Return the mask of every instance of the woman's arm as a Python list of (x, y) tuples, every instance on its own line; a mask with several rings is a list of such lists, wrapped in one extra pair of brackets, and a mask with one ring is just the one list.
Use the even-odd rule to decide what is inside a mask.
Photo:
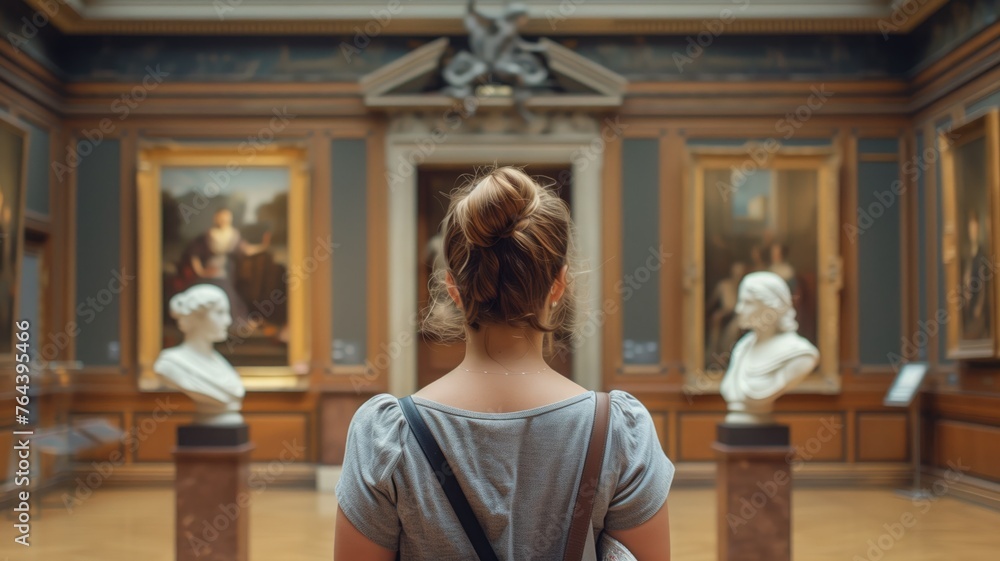
[(250, 257), (257, 255), (266, 251), (269, 247), (271, 237), (271, 233), (268, 231), (263, 234), (261, 243), (257, 244), (252, 244), (240, 238), (238, 242), (238, 246), (240, 250), (245, 256)]
[(192, 256), (190, 260), (190, 264), (194, 273), (198, 277), (205, 277), (205, 271), (201, 259), (197, 256)]
[(638, 561), (671, 561), (670, 546), (670, 535), (669, 516), (667, 503), (665, 502), (659, 511), (651, 518), (637, 527), (625, 530), (608, 531), (609, 535), (629, 549)]
[(338, 506), (335, 528), (334, 561), (341, 561), (365, 560), (370, 561), (394, 561), (396, 557), (396, 552), (377, 545), (357, 530)]

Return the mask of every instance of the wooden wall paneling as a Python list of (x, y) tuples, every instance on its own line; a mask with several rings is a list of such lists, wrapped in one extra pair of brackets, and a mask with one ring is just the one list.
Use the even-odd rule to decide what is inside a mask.
[(665, 452), (672, 461), (677, 461), (679, 457), (678, 430), (674, 427), (679, 427), (679, 419), (680, 415), (677, 408), (675, 407), (669, 409), (667, 413), (665, 432), (666, 445)]
[(5, 70), (4, 75), (0, 80), (0, 97), (14, 99), (16, 105), (24, 106), (35, 114), (57, 115), (65, 104), (60, 79), (56, 77), (44, 66), (36, 62), (25, 53), (14, 53), (12, 44), (3, 41), (0, 45), (0, 64)]
[[(198, 96), (212, 96), (216, 97), (229, 96), (266, 95), (278, 100), (278, 107), (283, 106), (291, 99), (310, 96), (323, 97), (349, 97), (362, 95), (360, 84), (355, 81), (310, 83), (301, 81), (287, 82), (255, 82), (252, 88), (248, 88), (246, 83), (229, 81), (206, 82), (184, 81), (165, 81), (157, 85), (154, 93), (165, 97), (192, 98)], [(107, 101), (107, 105), (122, 93), (122, 84), (115, 82), (72, 82), (64, 85), (67, 96), (73, 99)]]
[[(61, 424), (61, 420), (66, 414), (59, 409), (60, 404), (57, 396), (50, 393), (46, 393), (35, 398), (37, 410), (40, 414), (37, 423), (37, 427), (48, 428), (54, 428)], [(51, 453), (39, 450), (33, 461), (33, 468), (39, 468), (41, 482), (48, 479), (55, 473), (55, 463), (59, 460), (59, 456)], [(38, 480), (32, 483), (37, 484)]]
[[(777, 80), (758, 80), (738, 82), (732, 81), (692, 81), (636, 81), (627, 83), (626, 95), (635, 96), (702, 95), (709, 91), (720, 93), (755, 95), (793, 95), (806, 97), (810, 95), (815, 84), (809, 81)], [(868, 98), (890, 97), (906, 95), (910, 92), (908, 81), (900, 79), (854, 80), (846, 79), (835, 82), (838, 95), (851, 95)], [(779, 114), (788, 111), (786, 107)]]
[[(856, 243), (852, 243), (846, 232), (846, 228), (841, 228), (841, 237), (840, 244), (843, 263), (843, 286), (841, 292), (840, 321), (841, 365), (855, 368), (859, 366), (860, 356), (858, 315), (858, 249)], [(840, 215), (843, 224), (857, 227), (858, 186), (858, 139), (855, 131), (842, 130), (835, 141), (840, 145), (843, 164), (840, 179), (841, 206)]]
[[(746, 82), (710, 83), (698, 82), (704, 89), (683, 95), (671, 94), (656, 96), (627, 96), (621, 108), (622, 114), (630, 116), (654, 115), (663, 116), (717, 116), (724, 115), (739, 118), (747, 116), (763, 116), (772, 118), (772, 136), (774, 116), (783, 115), (790, 109), (806, 103), (812, 92), (813, 82), (797, 82), (805, 87), (800, 91), (784, 93), (779, 91), (764, 95), (740, 93)], [(888, 120), (893, 117), (900, 125), (907, 120), (906, 111), (910, 97), (904, 92), (895, 95), (879, 94), (868, 96), (853, 96), (851, 84), (827, 80), (824, 85), (830, 91), (836, 94), (823, 103), (823, 115), (841, 115), (850, 116), (869, 115), (875, 118)], [(906, 80), (888, 80), (901, 86), (905, 86)]]
[(963, 99), (962, 101), (951, 106), (949, 113), (949, 118), (950, 116), (953, 129), (957, 126), (966, 122), (965, 111), (965, 104), (968, 99)]
[(918, 73), (910, 82), (918, 98), (926, 92), (945, 89), (950, 85), (962, 82), (956, 78), (969, 66), (981, 65), (984, 60), (994, 59), (996, 54), (1000, 49), (1000, 42), (995, 41), (1000, 37), (1000, 23), (995, 23), (958, 46)]
[(847, 440), (849, 433), (844, 412), (838, 411), (828, 412), (809, 412), (779, 413), (774, 416), (778, 422), (789, 425), (791, 445), (796, 449), (797, 457), (808, 462), (845, 462), (847, 458), (845, 441)]
[[(72, 179), (72, 174), (60, 176), (50, 164), (49, 169), (51, 233), (48, 242), (51, 258), (48, 263), (50, 304), (47, 309), (48, 329), (50, 333), (57, 333), (66, 337), (67, 344), (58, 345), (54, 360), (61, 361), (68, 360), (71, 342), (69, 342), (70, 322), (76, 319), (73, 304), (71, 286), (73, 278), (69, 276), (74, 253), (75, 241), (74, 227), (75, 221), (74, 202), (69, 186)], [(61, 156), (59, 149), (65, 145), (64, 130), (60, 126), (50, 130), (50, 162), (58, 161)]]
[(1000, 395), (992, 394), (979, 394), (968, 392), (959, 393), (955, 392), (936, 391), (923, 393), (923, 404), (925, 411), (929, 411), (942, 418), (1000, 427)]
[(969, 474), (986, 478), (1000, 482), (1000, 427), (987, 426), (952, 420), (939, 420), (934, 424), (935, 443), (934, 464), (943, 469), (956, 465), (968, 466)]
[(854, 463), (858, 461), (858, 429), (859, 419), (856, 413), (857, 406), (851, 406), (844, 411), (842, 418), (845, 425), (844, 430), (844, 461), (850, 463)]
[(349, 424), (358, 408), (369, 399), (371, 395), (345, 394), (330, 394), (324, 395), (320, 402), (319, 420), (320, 428), (319, 462), (325, 465), (338, 465), (343, 463)]
[[(778, 114), (766, 116), (747, 115), (726, 117), (708, 116), (680, 116), (673, 118), (652, 117), (645, 125), (648, 129), (656, 125), (660, 128), (676, 129), (685, 139), (734, 139), (757, 140), (771, 138), (784, 142), (783, 136), (777, 135), (775, 116), (785, 112), (787, 107)], [(896, 118), (881, 118), (875, 117), (868, 119), (857, 116), (828, 116), (818, 112), (795, 131), (794, 139), (832, 140), (846, 123), (856, 126), (867, 124), (871, 126), (903, 126), (902, 122)]]
[(711, 447), (716, 440), (716, 425), (723, 421), (725, 417), (724, 412), (712, 413), (704, 413), (684, 412), (679, 415), (679, 424), (676, 432), (678, 443), (678, 453), (675, 461), (715, 461), (715, 454)]
[(179, 412), (168, 415), (151, 411), (133, 411), (130, 432), (126, 440), (126, 447), (133, 463), (154, 462), (173, 462), (172, 452), (176, 446), (176, 432), (179, 425), (190, 423), (193, 419), (193, 414)]
[[(622, 319), (622, 299), (615, 287), (622, 274), (621, 247), (622, 202), (621, 167), (623, 138), (606, 145), (602, 175), (603, 240), (601, 249), (602, 281), (602, 309), (597, 311), (603, 318), (602, 357), (603, 389), (607, 391), (615, 387), (615, 379), (621, 373), (622, 363), (622, 340), (623, 336)], [(630, 129), (634, 126), (632, 122), (626, 122)]]
[[(243, 118), (267, 116), (276, 110), (282, 114), (297, 119), (299, 115), (348, 118), (365, 114), (367, 110), (361, 96), (298, 96), (290, 99), (286, 94), (275, 95), (259, 94), (259, 88), (268, 86), (263, 83), (255, 83), (251, 89), (242, 83), (236, 85), (244, 90), (240, 93), (221, 90), (219, 94), (203, 93), (183, 94), (183, 86), (171, 89), (162, 83), (150, 89), (149, 96), (131, 110), (130, 117), (172, 115), (179, 119), (197, 119), (210, 129), (227, 117)], [(116, 95), (68, 98), (61, 106), (68, 116), (105, 115), (121, 90)]]
[(661, 411), (650, 411), (650, 413), (657, 436), (662, 449), (664, 450), (664, 453), (668, 453), (669, 447), (669, 430), (668, 413)]
[(875, 412), (857, 412), (856, 458), (858, 462), (883, 462), (887, 461), (904, 462), (910, 459), (910, 433), (907, 413)]
[(255, 413), (244, 413), (245, 422), (249, 427), (251, 440), (256, 447), (251, 453), (251, 461), (259, 461), (276, 462), (283, 465), (310, 461), (311, 451), (315, 449), (311, 444), (312, 438), (308, 412), (282, 412), (268, 413), (259, 412)]
[(134, 430), (135, 424), (135, 417), (132, 408), (126, 408), (122, 413), (122, 418), (123, 426), (127, 432), (123, 438), (122, 448), (125, 455), (125, 464), (133, 464), (135, 460), (135, 449), (130, 447), (134, 441), (135, 434)]
[[(388, 208), (389, 186), (386, 181), (386, 122), (380, 118), (374, 117), (366, 124), (367, 184), (367, 238), (368, 248), (367, 271), (368, 287), (367, 362), (362, 373), (366, 380), (374, 379), (375, 384), (365, 390), (372, 392), (385, 391), (389, 389), (388, 371), (378, 371), (376, 356), (390, 346), (390, 339), (398, 335), (389, 333), (388, 318), (389, 285), (388, 280), (388, 254), (389, 250), (388, 227)], [(416, 340), (411, 340), (409, 345), (416, 345)], [(394, 358), (389, 355), (388, 362)]]
[[(124, 462), (127, 455), (124, 447), (125, 437), (116, 441), (108, 443), (101, 446), (79, 452), (73, 456), (74, 461), (90, 463), (91, 462), (114, 461), (117, 457), (119, 462)], [(86, 413), (82, 414), (70, 413), (70, 423), (91, 419), (101, 419), (107, 422), (112, 426), (125, 432), (124, 413), (116, 410), (103, 413)], [(114, 452), (118, 452), (116, 456), (112, 457)]]
[(965, 363), (959, 365), (958, 376), (958, 386), (961, 391), (984, 396), (991, 396), (1000, 398), (1000, 369), (997, 364), (989, 363), (982, 365), (977, 365), (974, 363)]
[(918, 91), (914, 94), (910, 104), (915, 111), (912, 121), (918, 125), (928, 121), (936, 121), (942, 116), (947, 114), (953, 107), (966, 101), (980, 98), (996, 89), (996, 85), (1000, 79), (1000, 55), (991, 55), (991, 60), (982, 66), (974, 69), (960, 81), (949, 83), (938, 83)]
[[(0, 428), (0, 448), (3, 452), (0, 455), (0, 481), (7, 484), (12, 482), (11, 474), (16, 471), (16, 465), (17, 459), (15, 455), (11, 453), (14, 445), (14, 438), (13, 431), (18, 429), (18, 425), (11, 425)], [(8, 408), (6, 402), (3, 403), (5, 410), (12, 411), (15, 403), (11, 400)]]
[[(251, 461), (279, 462), (283, 464), (309, 461), (310, 441), (308, 414), (301, 412), (260, 413), (244, 412), (243, 416), (250, 431), (250, 438), (255, 447), (251, 454)], [(185, 412), (166, 416), (150, 411), (136, 411), (133, 416), (132, 433), (126, 443), (133, 453), (133, 461), (137, 463), (150, 462), (173, 462), (173, 452), (176, 447), (177, 426), (191, 422), (193, 416)]]

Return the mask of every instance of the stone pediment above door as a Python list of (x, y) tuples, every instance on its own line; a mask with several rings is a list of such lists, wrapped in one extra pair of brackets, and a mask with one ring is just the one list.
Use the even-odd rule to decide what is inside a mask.
[[(501, 109), (514, 108), (517, 103), (513, 89), (505, 84), (484, 83), (476, 86), (472, 95), (473, 99), (457, 98), (448, 91), (443, 72), (450, 60), (462, 47), (451, 47), (449, 38), (442, 37), (418, 48), (404, 56), (362, 77), (360, 83), (365, 105), (374, 110), (392, 112), (454, 108), (456, 104), (474, 104), (479, 110), (491, 108)], [(530, 89), (522, 101), (525, 109), (535, 112), (598, 110), (619, 107), (622, 103), (627, 81), (624, 77), (554, 41), (543, 38), (536, 43), (542, 48), (538, 54), (549, 73), (545, 83)]]

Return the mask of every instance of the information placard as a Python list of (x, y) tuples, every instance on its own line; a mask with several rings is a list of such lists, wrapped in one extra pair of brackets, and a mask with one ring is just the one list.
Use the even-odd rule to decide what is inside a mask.
[(908, 407), (922, 384), (928, 370), (928, 363), (922, 362), (905, 364), (900, 370), (892, 385), (884, 398), (884, 405), (889, 406)]

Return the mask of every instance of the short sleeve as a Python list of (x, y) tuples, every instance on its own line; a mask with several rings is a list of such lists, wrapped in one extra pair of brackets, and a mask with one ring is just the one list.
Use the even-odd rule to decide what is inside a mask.
[(605, 519), (605, 528), (611, 530), (621, 530), (633, 528), (647, 521), (660, 510), (667, 498), (674, 474), (674, 467), (663, 451), (652, 419), (646, 408), (634, 397), (626, 392), (611, 391), (611, 452), (615, 462), (613, 467), (618, 473), (617, 483), (612, 493)]
[(345, 455), (341, 475), (335, 490), (339, 507), (354, 527), (373, 542), (387, 549), (397, 551), (400, 531), (400, 524), (396, 506), (397, 496), (393, 476), (402, 455), (402, 442), (405, 420), (394, 397), (387, 394), (379, 394), (362, 405), (355, 414), (349, 426)]

